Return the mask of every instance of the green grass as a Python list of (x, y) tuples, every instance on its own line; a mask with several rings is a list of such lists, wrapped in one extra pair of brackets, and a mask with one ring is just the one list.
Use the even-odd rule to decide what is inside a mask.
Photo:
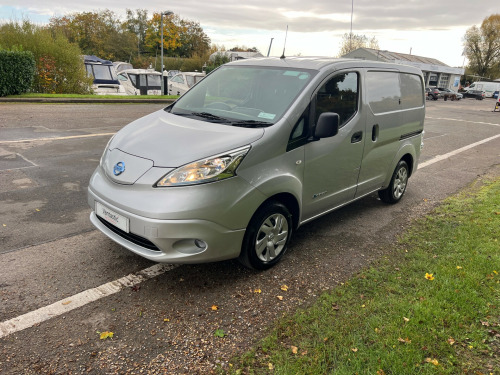
[(156, 95), (142, 95), (138, 96), (126, 95), (96, 95), (62, 94), (49, 94), (27, 93), (29, 94), (15, 95), (11, 95), (6, 98), (82, 98), (105, 99), (132, 99), (136, 100), (159, 99), (176, 99), (179, 97), (176, 95), (162, 95), (164, 96)]
[[(449, 374), (500, 374), (500, 319), (499, 315), (500, 293), (500, 179), (489, 181), (447, 200), (429, 216), (417, 222), (386, 257), (330, 293), (322, 295), (314, 306), (297, 312), (279, 321), (268, 336), (251, 351), (232, 361), (229, 372), (235, 374)], [(426, 273), (433, 275), (434, 280), (427, 280)]]

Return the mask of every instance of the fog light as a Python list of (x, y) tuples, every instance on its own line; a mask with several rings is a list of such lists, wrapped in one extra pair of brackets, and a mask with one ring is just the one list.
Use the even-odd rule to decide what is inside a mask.
[(196, 240), (194, 241), (196, 246), (201, 249), (205, 249), (207, 246), (207, 244), (203, 241), (198, 239), (194, 239)]

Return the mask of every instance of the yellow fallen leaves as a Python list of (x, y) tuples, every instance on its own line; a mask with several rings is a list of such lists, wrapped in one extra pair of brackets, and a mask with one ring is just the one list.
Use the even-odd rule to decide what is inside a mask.
[(61, 305), (67, 305), (71, 303), (73, 301), (69, 300), (61, 303), (63, 304)]
[(431, 281), (435, 279), (435, 277), (434, 279), (432, 272), (431, 274), (427, 273), (426, 272), (425, 277), (426, 279)]
[(455, 344), (455, 340), (451, 337), (446, 341), (451, 345), (454, 345)]
[(218, 306), (216, 305), (212, 305), (211, 310), (213, 311), (217, 311), (218, 310)]
[(408, 337), (404, 339), (400, 337), (399, 336), (398, 341), (401, 343), (406, 344), (410, 344), (411, 342)]
[(428, 363), (432, 363), (434, 366), (438, 366), (439, 364), (438, 360), (434, 358), (435, 359), (427, 358), (424, 360)]
[(103, 340), (107, 339), (108, 338), (113, 338), (114, 334), (115, 333), (108, 331), (104, 331), (106, 332), (98, 332), (96, 333), (100, 334), (100, 339)]
[(298, 350), (298, 347), (292, 345), (291, 348), (293, 354), (297, 354)]
[(356, 353), (358, 350), (358, 348), (351, 348), (352, 351)]
[(281, 288), (281, 290), (286, 291), (288, 291), (288, 286), (286, 285), (282, 285)]
[(274, 365), (272, 363), (268, 363), (268, 366), (269, 370), (273, 370), (274, 369)]
[(278, 300), (282, 301), (283, 300), (283, 296), (277, 295), (279, 296), (276, 296)]
[(458, 270), (462, 269), (462, 267), (460, 266), (456, 266), (457, 271)]
[(261, 289), (254, 289), (254, 293), (261, 294), (262, 293)]

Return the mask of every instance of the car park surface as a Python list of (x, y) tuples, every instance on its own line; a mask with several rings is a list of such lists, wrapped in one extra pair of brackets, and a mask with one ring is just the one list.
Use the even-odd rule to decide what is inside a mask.
[[(399, 204), (386, 209), (374, 194), (304, 226), (296, 233), (287, 257), (276, 267), (262, 274), (247, 270), (234, 261), (211, 264), (168, 267), (160, 274), (138, 284), (125, 284), (115, 293), (0, 338), (0, 373), (5, 374), (34, 373), (70, 373), (157, 372), (207, 374), (218, 366), (227, 367), (230, 356), (249, 347), (275, 318), (315, 299), (322, 291), (329, 290), (378, 258), (383, 257), (412, 220), (427, 213), (449, 195), (466, 186), (477, 177), (490, 173), (498, 175), (498, 151), (500, 147), (500, 116), (493, 112), (494, 100), (462, 100), (458, 102), (427, 102), (424, 144), (421, 160), (423, 167), (416, 172), (404, 198)], [(99, 294), (102, 286), (156, 265), (125, 250), (92, 229), (84, 190), (109, 138), (124, 124), (164, 106), (139, 104), (114, 105), (4, 104), (0, 105), (0, 268), (0, 314), (3, 322), (54, 304), (68, 309), (77, 302), (79, 293)], [(100, 340), (98, 332), (113, 331), (114, 339)], [(215, 329), (223, 329), (227, 336), (223, 340), (214, 336)], [(287, 293), (280, 289), (287, 285)]]

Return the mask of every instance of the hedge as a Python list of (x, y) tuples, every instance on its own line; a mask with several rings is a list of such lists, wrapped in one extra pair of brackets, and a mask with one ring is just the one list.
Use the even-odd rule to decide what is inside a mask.
[(0, 97), (10, 95), (17, 95), (28, 91), (31, 87), (34, 79), (35, 69), (35, 60), (32, 52), (28, 51), (14, 51), (0, 50)]

